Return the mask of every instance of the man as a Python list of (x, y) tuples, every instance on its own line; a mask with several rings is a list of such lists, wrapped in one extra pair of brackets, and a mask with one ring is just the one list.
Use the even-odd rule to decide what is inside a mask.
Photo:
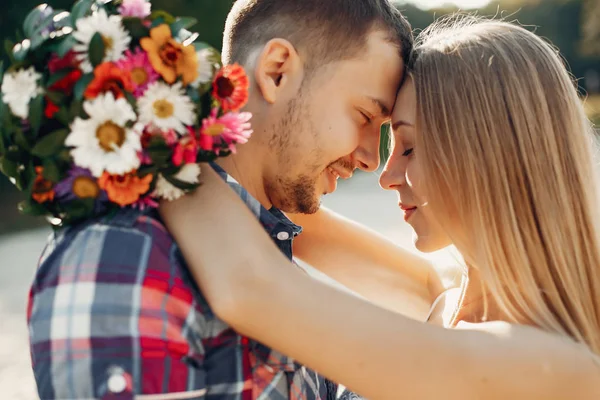
[[(323, 399), (336, 397), (337, 386), (287, 357), (240, 335), (215, 317), (189, 273), (178, 247), (156, 212), (128, 211), (75, 227), (55, 236), (44, 255), (31, 292), (29, 325), (34, 370), (41, 398), (131, 398), (135, 395), (161, 395), (152, 399), (184, 399), (199, 398), (222, 399)], [(231, 11), (225, 29), (223, 62), (243, 64), (251, 78), (251, 96), (245, 111), (253, 112), (253, 137), (249, 143), (239, 147), (237, 155), (222, 160), (216, 168), (246, 202), (285, 255), (292, 259), (292, 239), (301, 232), (281, 212), (312, 213), (318, 210), (321, 195), (335, 191), (337, 178), (349, 178), (357, 167), (369, 172), (378, 168), (379, 128), (389, 117), (403, 73), (403, 62), (413, 46), (410, 26), (387, 0), (238, 0)]]

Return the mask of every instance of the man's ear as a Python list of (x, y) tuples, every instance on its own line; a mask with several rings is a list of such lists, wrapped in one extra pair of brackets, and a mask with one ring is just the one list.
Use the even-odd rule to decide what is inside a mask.
[(264, 98), (268, 103), (273, 104), (286, 86), (293, 78), (302, 72), (302, 63), (298, 54), (294, 47), (289, 41), (282, 39), (272, 39), (266, 44), (256, 60), (255, 75), (256, 82)]

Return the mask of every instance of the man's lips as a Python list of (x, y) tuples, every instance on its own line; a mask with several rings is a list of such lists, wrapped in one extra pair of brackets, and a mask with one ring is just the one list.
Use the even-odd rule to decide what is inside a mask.
[(352, 177), (353, 173), (352, 171), (349, 171), (345, 169), (338, 168), (333, 166), (329, 166), (327, 169), (331, 174), (337, 178), (348, 179)]

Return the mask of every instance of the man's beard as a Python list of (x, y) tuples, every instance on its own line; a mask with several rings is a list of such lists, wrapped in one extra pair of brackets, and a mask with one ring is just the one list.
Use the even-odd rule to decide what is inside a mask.
[(320, 197), (316, 192), (316, 178), (312, 178), (306, 175), (302, 175), (294, 179), (277, 178), (277, 199), (273, 199), (274, 205), (285, 212), (304, 214), (313, 214), (317, 212), (321, 204)]

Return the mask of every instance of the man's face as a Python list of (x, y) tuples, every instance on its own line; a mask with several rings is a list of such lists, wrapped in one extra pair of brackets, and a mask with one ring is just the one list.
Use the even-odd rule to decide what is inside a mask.
[(403, 71), (403, 64), (397, 48), (386, 40), (383, 33), (375, 31), (369, 35), (367, 44), (360, 55), (351, 60), (342, 60), (313, 71), (313, 75), (307, 79), (281, 110), (280, 115), (273, 127), (272, 139), (269, 145), (275, 157), (274, 167), (265, 175), (265, 189), (273, 205), (287, 212), (310, 214), (318, 210), (322, 195), (331, 193), (337, 188), (337, 178), (350, 178), (356, 168), (368, 171), (375, 171), (379, 165), (380, 126), (389, 119)]

